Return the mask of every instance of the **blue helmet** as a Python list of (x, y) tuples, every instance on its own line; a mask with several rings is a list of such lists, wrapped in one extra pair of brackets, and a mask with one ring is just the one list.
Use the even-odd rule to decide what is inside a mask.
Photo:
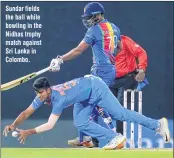
[(97, 2), (90, 2), (92, 3), (88, 3), (85, 7), (84, 10), (84, 14), (81, 16), (82, 18), (90, 16), (101, 13), (105, 13), (104, 7), (99, 3)]
[(96, 15), (105, 13), (104, 7), (99, 3), (97, 2), (90, 2), (92, 3), (88, 3), (85, 7), (84, 9), (84, 13), (81, 17), (83, 18), (82, 21), (84, 25), (88, 28), (95, 25), (96, 24), (100, 21), (100, 20), (96, 18)]

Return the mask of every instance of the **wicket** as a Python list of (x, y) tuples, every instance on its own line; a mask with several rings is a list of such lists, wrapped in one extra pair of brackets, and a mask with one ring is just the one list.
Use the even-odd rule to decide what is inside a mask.
[[(130, 109), (133, 110), (135, 110), (135, 95), (137, 92), (138, 96), (138, 111), (141, 115), (142, 113), (142, 91), (140, 91), (128, 89), (129, 90), (125, 90), (124, 93), (124, 104), (123, 102), (124, 108), (128, 108), (127, 101), (127, 94), (130, 93), (131, 95), (131, 105)], [(130, 135), (130, 148), (135, 148), (135, 139), (134, 141), (135, 137), (134, 139), (135, 134), (134, 130), (135, 126), (134, 128), (134, 123), (131, 123), (130, 132), (131, 132)], [(138, 148), (142, 148), (142, 126), (140, 125), (138, 125)], [(127, 136), (127, 122), (124, 121), (123, 124), (123, 134), (126, 138)]]

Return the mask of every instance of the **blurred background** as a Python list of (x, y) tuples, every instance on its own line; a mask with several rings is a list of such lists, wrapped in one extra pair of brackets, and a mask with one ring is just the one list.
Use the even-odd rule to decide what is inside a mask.
[[(84, 37), (86, 29), (83, 25), (80, 17), (83, 13), (83, 9), (87, 2), (1, 2), (1, 83), (5, 83), (12, 80), (42, 69), (48, 66), (52, 58), (65, 53), (76, 46)], [(167, 145), (164, 145), (160, 137), (154, 137), (155, 134), (143, 128), (143, 147), (173, 147), (173, 2), (101, 2), (106, 11), (105, 18), (114, 23), (120, 28), (122, 34), (130, 37), (147, 51), (148, 59), (148, 67), (146, 75), (150, 84), (143, 90), (143, 114), (153, 118), (158, 119), (164, 116), (170, 119), (170, 126), (172, 137), (171, 143)], [(37, 46), (37, 54), (33, 55), (23, 55), (24, 57), (28, 57), (31, 62), (29, 63), (6, 63), (5, 60), (6, 55), (5, 52), (6, 47), (5, 42), (6, 39), (5, 34), (6, 29), (5, 26), (5, 15), (6, 13), (5, 8), (7, 5), (12, 6), (23, 6), (27, 5), (40, 7), (40, 11), (31, 13), (40, 14), (41, 20), (37, 22), (43, 25), (42, 29), (37, 30), (42, 32), (41, 38), (42, 42), (42, 46)], [(45, 133), (29, 137), (25, 145), (22, 146), (16, 139), (10, 136), (6, 138), (2, 135), (2, 147), (68, 147), (67, 140), (75, 137), (77, 133), (73, 125), (72, 114), (73, 107), (68, 107), (63, 113), (60, 120), (57, 124), (55, 129)], [(33, 80), (7, 91), (1, 92), (1, 130), (3, 130), (4, 126), (11, 123), (24, 109), (28, 107), (34, 98), (35, 94), (32, 88), (32, 84), (34, 80)], [(90, 68), (92, 64), (92, 52), (89, 48), (84, 54), (77, 58), (62, 65), (60, 72), (56, 73), (48, 72), (42, 75), (48, 77), (52, 85), (64, 82), (74, 78), (83, 76), (90, 73)], [(46, 105), (36, 111), (35, 114), (20, 127), (25, 129), (34, 127), (46, 121), (52, 109)], [(15, 57), (20, 57), (20, 55), (12, 55)], [(10, 23), (16, 23), (16, 21), (10, 21)], [(30, 29), (30, 31), (36, 31), (36, 29)], [(23, 48), (20, 46), (16, 46), (16, 48)], [(14, 12), (9, 13), (14, 15)], [(31, 21), (33, 24), (35, 21)]]

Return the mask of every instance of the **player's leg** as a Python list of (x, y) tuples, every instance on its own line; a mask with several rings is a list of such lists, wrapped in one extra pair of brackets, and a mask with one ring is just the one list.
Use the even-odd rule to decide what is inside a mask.
[[(114, 80), (115, 74), (115, 67), (114, 69), (109, 67), (109, 68), (104, 67), (100, 67), (94, 66), (91, 71), (91, 74), (95, 76), (97, 76), (101, 78), (102, 78), (103, 81), (109, 86), (110, 83)], [(98, 115), (99, 115), (103, 118), (105, 123), (107, 124), (106, 128), (109, 128), (113, 130), (114, 131), (116, 130), (114, 125), (113, 124), (112, 120), (109, 114), (101, 108), (100, 107), (96, 107), (97, 111), (94, 109), (92, 113), (93, 120), (97, 123), (99, 123), (98, 120)], [(85, 133), (79, 132), (78, 133), (78, 137), (72, 140), (69, 140), (68, 143), (70, 145), (76, 145), (80, 146), (85, 140), (83, 139), (85, 135), (83, 134)], [(92, 138), (93, 141), (95, 145), (95, 147), (98, 147), (98, 140), (96, 138)], [(106, 74), (107, 72), (107, 76)], [(79, 141), (80, 139), (80, 143)]]
[[(136, 72), (132, 72), (132, 73), (126, 75), (120, 78), (115, 79), (111, 84), (109, 88), (110, 88), (110, 89), (114, 95), (118, 100), (121, 105), (123, 106), (123, 100), (124, 90), (131, 89), (133, 90), (136, 89), (138, 83), (137, 82), (135, 79), (136, 74), (134, 73)], [(117, 120), (116, 126), (117, 128), (117, 132), (122, 133), (123, 133), (123, 122), (119, 120)], [(128, 104), (130, 104), (130, 100), (132, 99), (130, 99), (131, 97), (129, 92), (127, 98)]]
[(108, 112), (104, 111), (104, 109), (98, 106), (97, 105), (95, 109), (98, 113), (98, 115), (102, 117), (104, 122), (105, 123), (107, 128), (112, 129), (114, 131), (116, 131), (116, 129), (114, 125), (113, 124), (112, 119)]
[[(112, 123), (112, 120), (109, 114), (108, 116), (107, 113), (106, 114), (101, 107), (100, 109), (97, 105), (95, 109), (94, 107), (91, 117), (90, 115), (90, 119), (94, 121), (95, 123), (99, 124), (98, 122), (100, 122), (101, 127), (102, 126), (106, 128), (111, 129), (114, 131), (116, 131), (114, 126), (110, 123)], [(94, 146), (94, 147), (98, 147), (99, 146), (99, 140), (98, 142), (97, 138), (92, 138), (81, 132), (79, 132), (77, 137), (74, 139), (68, 141), (68, 144), (74, 146), (82, 146), (82, 144), (85, 144), (85, 147), (93, 147), (90, 145), (88, 145), (89, 140), (91, 140), (91, 138)], [(100, 143), (104, 144), (104, 142), (100, 142)], [(98, 120), (99, 118), (99, 121)]]
[[(165, 119), (160, 120), (152, 119), (143, 115), (139, 114), (138, 112), (129, 110), (122, 107), (120, 103), (119, 103), (117, 99), (108, 88), (106, 84), (104, 84), (104, 82), (100, 80), (96, 81), (97, 79), (93, 79), (93, 83), (92, 81), (94, 92), (94, 93), (98, 92), (97, 96), (100, 96), (100, 100), (98, 103), (98, 105), (102, 107), (105, 110), (109, 112), (112, 117), (112, 118), (117, 119), (123, 121), (133, 122), (139, 124), (140, 124), (152, 130), (159, 131), (163, 131), (163, 132), (159, 132), (163, 137), (166, 136), (168, 140), (170, 139), (170, 135), (169, 133), (167, 120)], [(92, 94), (95, 95), (97, 94)], [(163, 135), (161, 134), (163, 133)]]
[(74, 104), (73, 117), (74, 115), (74, 124), (80, 131), (85, 133), (86, 134), (98, 139), (99, 140), (105, 139), (108, 140), (109, 143), (105, 146), (105, 149), (111, 149), (120, 148), (120, 144), (122, 148), (123, 147), (122, 144), (125, 140), (125, 136), (124, 138), (123, 136), (118, 134), (111, 130), (103, 127), (90, 120), (90, 118), (92, 111), (94, 107), (93, 105), (88, 105), (88, 103), (83, 103), (83, 105), (78, 103), (79, 104)]
[[(107, 85), (108, 86), (112, 83), (115, 78), (116, 74), (115, 67), (113, 66), (94, 66), (91, 71), (91, 74), (95, 76), (100, 77)], [(104, 111), (102, 108), (97, 106), (96, 108), (99, 114), (103, 119), (106, 124), (106, 126), (105, 127), (114, 130), (112, 131), (116, 131), (115, 125), (113, 123), (111, 117), (108, 112)], [(96, 122), (99, 123), (101, 122)]]
[[(90, 137), (92, 136), (87, 136), (85, 133), (78, 131), (78, 137), (77, 137), (73, 139), (68, 141), (68, 144), (74, 146), (82, 146), (90, 148), (94, 147), (98, 147), (98, 141), (97, 139)], [(94, 122), (98, 122), (99, 113), (98, 112), (96, 108), (94, 108), (92, 113), (90, 117), (90, 120), (93, 120)], [(80, 104), (79, 102), (78, 104)], [(82, 104), (81, 106), (83, 106)], [(93, 140), (95, 139), (95, 141)]]
[(91, 105), (78, 103), (75, 104), (74, 105), (73, 114), (74, 120), (74, 124), (80, 131), (93, 137), (96, 137), (100, 139), (109, 139), (113, 138), (116, 134), (111, 130), (107, 129), (103, 127), (100, 127), (101, 130), (98, 128), (95, 129), (96, 126), (101, 126), (90, 120), (90, 118), (91, 114), (94, 107)]
[[(124, 91), (122, 86), (120, 86), (117, 90), (117, 98), (120, 104), (123, 106), (123, 93)], [(117, 132), (124, 134), (123, 133), (123, 122), (119, 120), (116, 120), (116, 128)]]
[[(90, 137), (92, 136), (87, 136), (85, 133), (78, 131), (78, 137), (77, 137), (73, 139), (68, 141), (68, 144), (74, 146), (83, 146), (84, 143), (84, 147), (91, 147), (89, 148), (93, 147), (97, 147), (99, 146), (98, 143), (99, 143), (97, 139), (95, 138)], [(97, 109), (95, 108), (94, 108), (90, 117), (90, 121), (91, 120), (97, 123), (98, 121), (98, 117), (99, 119), (100, 115)], [(91, 142), (92, 139), (92, 144)]]
[[(77, 128), (78, 130), (78, 137), (77, 137), (73, 139), (68, 141), (68, 144), (74, 146), (82, 146), (90, 148), (92, 148), (94, 145), (92, 141), (92, 140), (91, 136), (86, 135), (85, 133), (81, 131)], [(74, 121), (76, 117), (76, 113), (80, 112), (83, 108), (83, 105), (80, 103), (76, 103), (74, 106), (73, 113), (74, 119)]]

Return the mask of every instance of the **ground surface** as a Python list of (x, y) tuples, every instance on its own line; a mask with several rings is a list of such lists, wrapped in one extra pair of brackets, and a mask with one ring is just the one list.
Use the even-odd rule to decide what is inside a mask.
[(82, 149), (65, 148), (59, 149), (61, 148), (41, 148), (43, 149), (37, 148), (1, 148), (1, 158), (173, 158), (173, 149), (129, 149), (115, 150), (111, 150), (93, 149), (86, 149), (80, 148)]

